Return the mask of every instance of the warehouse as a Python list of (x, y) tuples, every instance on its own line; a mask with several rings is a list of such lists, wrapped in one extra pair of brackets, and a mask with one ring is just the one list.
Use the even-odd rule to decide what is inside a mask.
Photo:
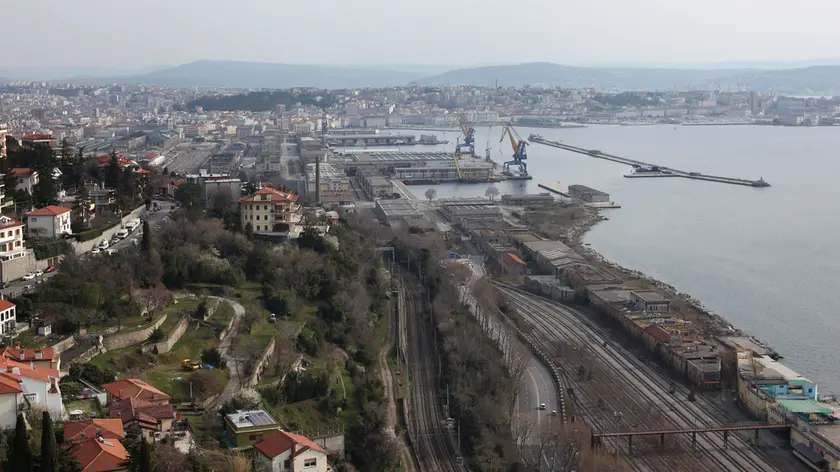
[(610, 198), (609, 194), (592, 188), (587, 186), (575, 184), (577, 185), (570, 185), (568, 189), (569, 196), (573, 198), (592, 203), (601, 202), (609, 202)]

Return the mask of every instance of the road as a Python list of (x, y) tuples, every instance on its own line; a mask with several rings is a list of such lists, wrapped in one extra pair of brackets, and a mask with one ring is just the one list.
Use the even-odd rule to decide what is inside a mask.
[[(577, 412), (598, 430), (609, 432), (631, 429), (668, 429), (719, 426), (726, 421), (725, 415), (713, 404), (699, 395), (696, 402), (686, 401), (688, 388), (678, 386), (674, 395), (667, 393), (672, 381), (665, 373), (642, 361), (614, 341), (610, 334), (592, 325), (586, 315), (575, 309), (509, 287), (499, 287), (502, 292), (525, 320), (533, 326), (533, 337), (539, 341), (544, 351), (554, 353), (563, 358), (559, 364), (566, 375), (564, 381), (574, 388)], [(672, 455), (655, 455), (642, 440), (634, 441), (634, 453), (627, 454), (626, 442), (620, 443), (621, 459), (636, 470), (666, 470), (751, 471), (762, 472), (778, 470), (776, 463), (738, 434), (730, 435), (728, 448), (724, 449), (722, 433), (697, 436), (697, 452), (692, 452), (690, 438), (670, 437), (667, 447), (672, 449)], [(577, 365), (585, 366), (591, 377), (578, 375)]]
[[(14, 282), (7, 288), (0, 290), (0, 294), (5, 298), (14, 298), (24, 293), (26, 287), (31, 286), (36, 289), (39, 283), (33, 280), (26, 281), (21, 279)], [(161, 207), (161, 211), (149, 215), (150, 226), (154, 230), (160, 222), (172, 209), (173, 203), (167, 201), (155, 200)], [(137, 229), (126, 238), (113, 246), (114, 249), (119, 250), (129, 247), (131, 243), (131, 238), (142, 236), (142, 229)], [(48, 279), (56, 275), (57, 272), (43, 274)]]
[(444, 416), (439, 399), (439, 391), (437, 383), (437, 359), (433, 340), (432, 325), (416, 280), (407, 278), (401, 273), (400, 279), (401, 303), (400, 309), (406, 312), (400, 317), (406, 320), (407, 336), (409, 342), (407, 348), (407, 359), (409, 403), (409, 411), (408, 426), (410, 438), (418, 460), (419, 471), (450, 472), (460, 472), (464, 469), (459, 464), (450, 436), (450, 432), (444, 421)]
[(225, 403), (238, 391), (242, 389), (242, 382), (239, 361), (232, 355), (231, 351), (232, 343), (238, 334), (241, 319), (245, 313), (244, 307), (239, 303), (234, 300), (228, 299), (220, 299), (222, 303), (228, 303), (234, 310), (233, 322), (230, 330), (226, 333), (219, 345), (219, 350), (223, 358), (226, 362), (230, 375), (229, 380), (222, 392), (208, 407), (219, 407)]

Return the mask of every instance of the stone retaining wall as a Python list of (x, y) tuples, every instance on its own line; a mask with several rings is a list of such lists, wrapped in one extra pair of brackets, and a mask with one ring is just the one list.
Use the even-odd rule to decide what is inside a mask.
[(179, 341), (189, 326), (189, 315), (184, 315), (178, 322), (166, 339), (155, 343), (149, 343), (145, 344), (141, 347), (142, 353), (155, 352), (155, 348), (157, 349), (157, 353), (161, 354), (169, 352), (177, 341)]
[(258, 383), (262, 373), (273, 356), (275, 347), (276, 336), (271, 338), (271, 340), (262, 355), (259, 361), (254, 368), (253, 372), (247, 381), (245, 387), (253, 387)]
[(74, 346), (75, 344), (75, 340), (73, 336), (70, 337), (58, 342), (50, 347), (58, 354)]
[(103, 339), (103, 344), (106, 350), (110, 351), (127, 347), (146, 341), (154, 330), (161, 326), (166, 319), (168, 315), (164, 314), (153, 323), (143, 328), (106, 335)]

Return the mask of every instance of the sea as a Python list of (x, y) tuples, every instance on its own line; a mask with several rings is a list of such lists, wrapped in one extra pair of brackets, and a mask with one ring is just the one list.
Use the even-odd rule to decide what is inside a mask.
[[(595, 125), (584, 128), (553, 129), (517, 128), (523, 139), (533, 133), (569, 144), (689, 171), (749, 179), (764, 178), (772, 187), (756, 188), (676, 178), (624, 179), (631, 169), (626, 166), (537, 144), (528, 145), (528, 169), (534, 180), (495, 182), (501, 193), (540, 193), (537, 183), (582, 184), (607, 192), (621, 208), (603, 211), (608, 220), (598, 223), (584, 239), (603, 256), (627, 268), (640, 271), (694, 297), (737, 328), (769, 344), (785, 357), (781, 362), (820, 385), (821, 393), (840, 393), (840, 342), (840, 262), (840, 127), (709, 126), (619, 126)], [(502, 127), (476, 127), (477, 154), (483, 155), (487, 147), (496, 162), (507, 160), (512, 153), (508, 139), (500, 142)], [(487, 184), (444, 184), (435, 186), (439, 197), (462, 196), (484, 196)], [(457, 132), (417, 131), (451, 141), (447, 146), (406, 146), (401, 150), (453, 150)], [(428, 186), (415, 186), (410, 188), (421, 198)]]

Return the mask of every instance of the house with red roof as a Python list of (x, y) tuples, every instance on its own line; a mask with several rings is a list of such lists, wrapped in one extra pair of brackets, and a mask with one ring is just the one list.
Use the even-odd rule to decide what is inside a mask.
[(15, 331), (16, 319), (16, 305), (13, 303), (5, 299), (0, 299), (0, 335), (7, 335)]
[(23, 391), (19, 380), (6, 375), (0, 374), (0, 428), (5, 429), (10, 429), (15, 427), (19, 406), (23, 401)]
[(57, 206), (50, 205), (45, 207), (34, 210), (26, 214), (27, 232), (28, 237), (35, 237), (58, 238), (68, 234), (72, 234), (71, 223), (71, 209)]
[(77, 460), (82, 468), (83, 472), (115, 472), (128, 470), (125, 465), (129, 458), (129, 454), (120, 442), (116, 440), (111, 440), (101, 437), (92, 438), (70, 443), (66, 448)]
[(32, 362), (38, 367), (56, 370), (60, 370), (60, 355), (53, 348), (22, 348), (20, 342), (16, 342), (13, 347), (5, 347), (0, 350), (0, 356), (21, 363), (27, 363)]
[(103, 385), (102, 387), (108, 395), (108, 417), (121, 419), (125, 431), (138, 427), (142, 436), (150, 440), (171, 434), (173, 424), (176, 419), (174, 408), (170, 404), (170, 397), (156, 388), (138, 379), (122, 379), (115, 382)]
[(107, 440), (122, 441), (126, 436), (121, 419), (103, 418), (98, 418), (66, 423), (64, 427), (64, 442), (72, 442), (83, 441), (88, 439), (100, 437)]
[(34, 194), (34, 189), (39, 181), (39, 175), (37, 170), (29, 168), (13, 168), (9, 170), (9, 174), (13, 175), (17, 179), (15, 190), (21, 190), (30, 195)]
[[(11, 385), (8, 380), (14, 381), (21, 390), (21, 396), (16, 404), (38, 405), (50, 412), (54, 419), (63, 420), (67, 417), (59, 386), (60, 374), (58, 370), (39, 366), (33, 361), (18, 362), (0, 355), (0, 376), (7, 385)], [(2, 409), (0, 413), (0, 418), (5, 418), (8, 410)], [(15, 416), (18, 411), (15, 407)], [(2, 400), (0, 404), (6, 405)]]
[(21, 147), (28, 149), (37, 149), (45, 147), (56, 148), (57, 146), (57, 140), (52, 135), (37, 133), (24, 135), (20, 141)]
[(252, 194), (243, 197), (238, 200), (241, 216), (241, 227), (244, 232), (247, 225), (251, 224), (254, 233), (272, 236), (286, 236), (295, 231), (295, 227), (301, 220), (300, 207), (297, 203), (299, 196), (271, 188), (265, 187)]
[(303, 436), (283, 431), (277, 431), (254, 444), (254, 449), (258, 451), (257, 460), (264, 465), (264, 470), (272, 472), (296, 472), (300, 471), (315, 472), (327, 472), (331, 470), (326, 450), (309, 439)]
[[(0, 261), (5, 261), (24, 257), (26, 253), (23, 237), (23, 231), (24, 223), (5, 215), (0, 215)], [(8, 278), (3, 274), (4, 279)]]

